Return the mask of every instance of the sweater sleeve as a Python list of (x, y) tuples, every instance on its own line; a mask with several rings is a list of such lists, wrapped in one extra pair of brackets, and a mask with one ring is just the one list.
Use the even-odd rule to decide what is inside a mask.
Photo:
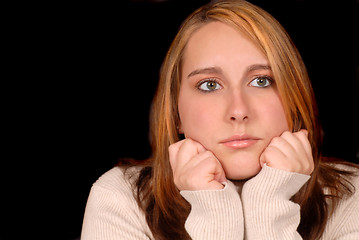
[(243, 239), (244, 230), (243, 229), (243, 216), (241, 200), (236, 188), (232, 182), (228, 181), (226, 184), (224, 189), (220, 190), (185, 191), (180, 192), (183, 197), (191, 204), (191, 211), (185, 223), (185, 228), (193, 240), (202, 239), (210, 240), (225, 239)]
[(245, 239), (302, 239), (297, 230), (300, 220), (300, 206), (289, 199), (300, 190), (303, 185), (307, 182), (310, 176), (276, 169), (264, 165), (260, 173), (256, 176), (245, 183), (243, 187), (241, 195), (245, 222)]

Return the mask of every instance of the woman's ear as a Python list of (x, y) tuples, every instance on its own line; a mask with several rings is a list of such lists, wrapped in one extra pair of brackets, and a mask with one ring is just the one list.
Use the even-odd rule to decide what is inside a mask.
[(177, 126), (177, 130), (179, 134), (184, 134), (184, 132), (182, 128), (182, 124), (180, 122)]
[(184, 140), (185, 138), (184, 132), (182, 128), (182, 125), (179, 123), (176, 128), (177, 128), (177, 132), (179, 137), (179, 140)]

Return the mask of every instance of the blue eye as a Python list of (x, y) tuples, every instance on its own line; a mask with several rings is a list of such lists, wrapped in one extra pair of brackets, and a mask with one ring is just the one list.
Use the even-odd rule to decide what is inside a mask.
[(202, 81), (197, 85), (199, 86), (197, 86), (199, 90), (206, 92), (210, 92), (218, 90), (222, 88), (222, 87), (217, 81), (213, 80), (204, 80), (206, 81)]
[(267, 76), (257, 76), (259, 77), (255, 77), (249, 84), (250, 86), (263, 88), (267, 87), (271, 85), (273, 81), (271, 77)]

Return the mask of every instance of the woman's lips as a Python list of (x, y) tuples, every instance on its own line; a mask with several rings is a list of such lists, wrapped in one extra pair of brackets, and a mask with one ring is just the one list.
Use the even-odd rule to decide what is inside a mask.
[(240, 136), (237, 135), (233, 136), (220, 142), (220, 144), (222, 144), (227, 147), (236, 149), (240, 149), (249, 147), (255, 144), (261, 139), (258, 138), (244, 135)]

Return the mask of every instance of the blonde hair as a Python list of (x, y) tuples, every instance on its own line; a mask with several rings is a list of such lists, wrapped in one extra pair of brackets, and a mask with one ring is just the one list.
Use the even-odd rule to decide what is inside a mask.
[[(169, 237), (177, 236), (181, 239), (189, 238), (184, 228), (184, 222), (190, 210), (188, 203), (182, 198), (174, 184), (168, 153), (169, 145), (179, 140), (178, 127), (180, 122), (177, 108), (181, 77), (181, 65), (186, 44), (193, 33), (205, 24), (214, 21), (218, 21), (228, 24), (248, 37), (268, 59), (282, 100), (288, 123), (293, 132), (302, 129), (307, 129), (316, 167), (308, 184), (297, 195), (296, 201), (301, 205), (303, 221), (311, 221), (312, 226), (309, 231), (305, 226), (299, 228), (303, 236), (320, 236), (323, 232), (328, 214), (322, 189), (323, 185), (319, 184), (323, 170), (320, 163), (321, 128), (318, 122), (316, 104), (312, 88), (306, 69), (300, 55), (284, 29), (272, 16), (260, 8), (242, 0), (228, 0), (226, 1), (214, 1), (200, 8), (190, 15), (184, 22), (172, 43), (161, 68), (159, 84), (152, 106), (150, 122), (150, 137), (153, 154), (142, 171), (137, 182), (137, 198), (139, 206), (143, 209), (146, 214), (147, 222), (156, 239), (165, 239)], [(311, 210), (312, 220), (308, 215)], [(333, 182), (336, 177), (328, 179)]]

